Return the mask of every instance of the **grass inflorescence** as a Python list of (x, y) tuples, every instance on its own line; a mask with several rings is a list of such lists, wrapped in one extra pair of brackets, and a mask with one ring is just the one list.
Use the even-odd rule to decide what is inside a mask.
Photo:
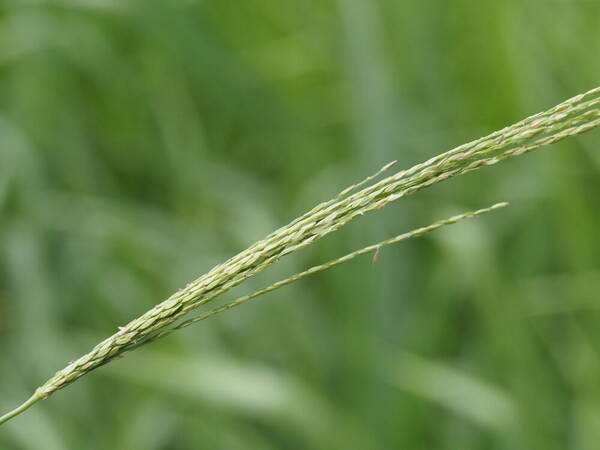
[[(97, 345), (88, 353), (70, 363), (35, 391), (34, 395), (20, 407), (0, 418), (0, 424), (21, 413), (36, 402), (67, 386), (92, 370), (137, 347), (169, 333), (174, 329), (183, 327), (248, 300), (259, 294), (249, 296), (168, 329), (170, 325), (287, 255), (303, 248), (360, 216), (383, 207), (391, 202), (448, 179), (531, 151), (571, 136), (583, 133), (600, 125), (600, 88), (596, 88), (568, 100), (544, 112), (537, 114), (489, 135), (463, 145), (369, 185), (379, 173), (391, 168), (390, 163), (374, 176), (344, 190), (333, 199), (320, 205), (246, 249), (192, 282), (141, 316), (123, 326), (114, 334)], [(321, 266), (309, 270), (267, 288), (260, 293), (268, 292), (312, 273), (332, 266), (363, 253), (372, 252), (398, 238), (394, 238)], [(430, 227), (440, 227), (439, 223), (413, 232), (418, 235)], [(475, 215), (482, 212), (466, 214)]]

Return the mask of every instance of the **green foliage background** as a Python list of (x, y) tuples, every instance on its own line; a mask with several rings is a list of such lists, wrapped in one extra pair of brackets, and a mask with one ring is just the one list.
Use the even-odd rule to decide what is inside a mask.
[[(395, 159), (405, 168), (596, 86), (600, 69), (600, 3), (596, 1), (272, 0), (111, 0), (5, 1), (0, 4), (0, 410), (13, 408), (59, 368), (187, 282), (339, 190)], [(285, 260), (225, 297), (222, 301), (360, 247), (457, 212), (508, 200), (511, 208), (384, 251), (375, 266), (365, 257), (187, 329), (100, 369), (0, 429), (1, 449), (228, 449), (596, 449), (600, 438), (600, 208), (600, 133), (594, 132), (496, 167), (440, 184), (361, 220)]]

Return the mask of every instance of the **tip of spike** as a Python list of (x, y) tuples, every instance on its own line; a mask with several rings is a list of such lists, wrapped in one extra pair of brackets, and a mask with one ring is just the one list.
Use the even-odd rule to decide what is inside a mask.
[(398, 160), (395, 160), (385, 165), (381, 170), (382, 172), (385, 171), (386, 171), (396, 165), (397, 161)]

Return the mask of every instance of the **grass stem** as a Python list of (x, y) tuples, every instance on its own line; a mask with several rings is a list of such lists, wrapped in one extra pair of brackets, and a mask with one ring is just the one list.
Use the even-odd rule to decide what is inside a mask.
[(0, 417), (0, 425), (15, 417), (19, 415), (28, 409), (36, 403), (43, 398), (37, 391), (30, 398), (18, 407)]

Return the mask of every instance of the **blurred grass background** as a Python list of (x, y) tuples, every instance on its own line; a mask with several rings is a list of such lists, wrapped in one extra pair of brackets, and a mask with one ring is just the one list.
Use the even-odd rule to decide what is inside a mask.
[[(212, 1), (206, 0), (106, 0), (4, 1), (0, 5), (0, 405), (2, 413), (18, 404), (55, 371), (189, 281), (346, 186), (395, 159), (405, 168), (596, 86), (600, 67), (600, 2), (588, 0), (467, 1), (395, 0)], [(287, 259), (224, 297), (222, 301), (360, 247), (457, 212), (508, 200), (511, 208), (384, 251), (376, 265), (363, 258), (197, 325), (103, 367), (4, 426), (0, 433), (0, 449), (346, 449), (596, 449), (600, 438), (600, 208), (600, 134), (593, 132), (496, 167), (440, 184), (361, 220)]]

